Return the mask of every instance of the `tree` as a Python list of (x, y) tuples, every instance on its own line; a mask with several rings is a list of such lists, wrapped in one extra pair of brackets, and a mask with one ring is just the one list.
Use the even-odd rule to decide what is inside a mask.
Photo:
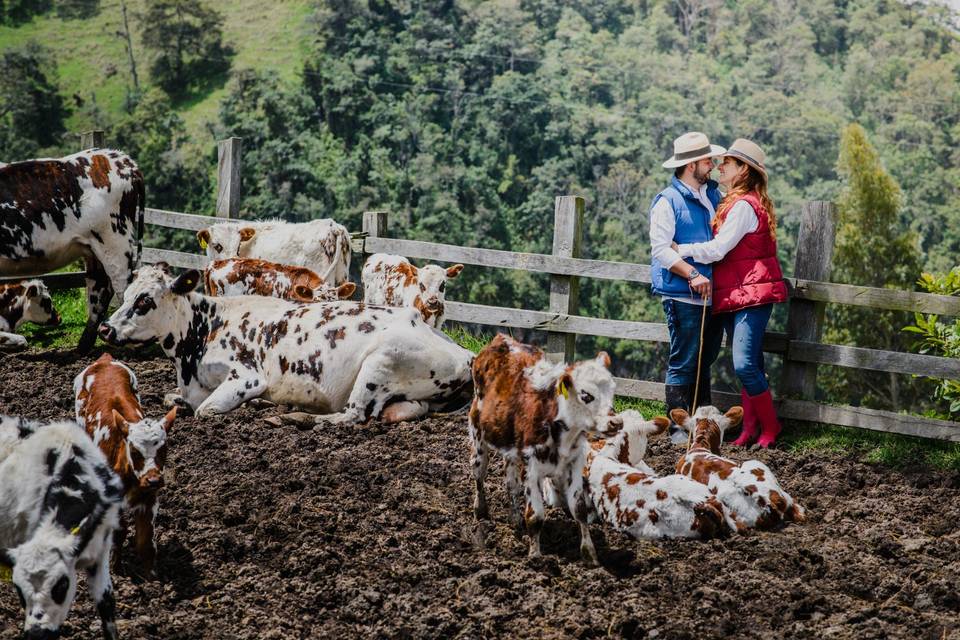
[[(920, 335), (917, 345), (920, 353), (936, 355), (953, 358), (960, 358), (960, 319), (955, 319), (952, 325), (940, 321), (937, 315), (927, 315), (916, 313), (914, 324), (904, 327), (904, 331)], [(960, 266), (956, 266), (949, 273), (936, 275), (924, 272), (918, 283), (926, 292), (942, 295), (960, 296)], [(947, 414), (960, 415), (960, 380), (937, 380), (936, 397), (946, 402), (948, 406)]]
[(49, 11), (52, 7), (52, 0), (0, 0), (0, 24), (17, 25), (30, 20), (37, 15), (41, 15)]
[(58, 144), (66, 131), (65, 120), (69, 115), (69, 110), (60, 93), (54, 65), (50, 51), (32, 41), (21, 48), (6, 50), (0, 58), (0, 132), (0, 139), (4, 140), (3, 148), (7, 158), (21, 158), (32, 155), (39, 149)]

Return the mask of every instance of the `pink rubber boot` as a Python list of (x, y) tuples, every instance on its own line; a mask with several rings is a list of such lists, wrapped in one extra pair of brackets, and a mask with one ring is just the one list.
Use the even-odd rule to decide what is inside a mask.
[(761, 434), (757, 442), (762, 448), (768, 448), (773, 445), (777, 437), (781, 430), (781, 426), (777, 417), (773, 402), (772, 395), (769, 389), (764, 392), (750, 398), (754, 414), (760, 425), (761, 430)]
[(759, 426), (751, 403), (751, 399), (745, 389), (741, 389), (741, 397), (743, 410), (742, 429), (738, 438), (730, 444), (739, 447), (749, 447), (759, 435)]

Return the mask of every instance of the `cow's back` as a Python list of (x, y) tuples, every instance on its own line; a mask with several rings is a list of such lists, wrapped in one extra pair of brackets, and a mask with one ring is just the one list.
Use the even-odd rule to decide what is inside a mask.
[(304, 267), (313, 270), (328, 283), (339, 285), (347, 279), (351, 255), (350, 238), (347, 229), (332, 219), (327, 218), (301, 223), (266, 222), (243, 225), (254, 227), (258, 231), (251, 240), (240, 245), (240, 257), (257, 258), (283, 264)]

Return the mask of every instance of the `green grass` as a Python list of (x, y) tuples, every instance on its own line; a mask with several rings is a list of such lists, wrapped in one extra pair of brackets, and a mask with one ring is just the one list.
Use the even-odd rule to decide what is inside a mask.
[(26, 337), (30, 346), (47, 349), (66, 349), (75, 348), (86, 324), (86, 311), (85, 292), (82, 288), (52, 292), (54, 306), (60, 314), (62, 322), (60, 326), (41, 326), (30, 323), (24, 324), (17, 332)]

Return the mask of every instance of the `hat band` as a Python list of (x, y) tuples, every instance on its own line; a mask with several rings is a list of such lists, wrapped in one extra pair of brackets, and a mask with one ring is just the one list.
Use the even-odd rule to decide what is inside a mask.
[(728, 150), (725, 155), (730, 155), (742, 158), (743, 159), (759, 168), (764, 169), (763, 164), (746, 154), (738, 150)]
[(709, 145), (700, 149), (681, 153), (674, 153), (674, 160), (680, 161), (688, 159), (694, 158), (705, 155), (710, 154), (711, 148)]

